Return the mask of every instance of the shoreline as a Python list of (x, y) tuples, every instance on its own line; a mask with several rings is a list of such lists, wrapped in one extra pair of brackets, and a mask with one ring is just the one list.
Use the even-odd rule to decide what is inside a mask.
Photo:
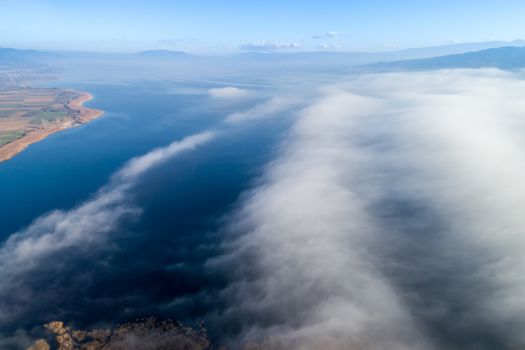
[(80, 96), (68, 102), (65, 107), (75, 114), (74, 116), (69, 116), (67, 120), (46, 124), (28, 132), (23, 136), (4, 145), (0, 146), (0, 163), (11, 159), (18, 154), (24, 151), (30, 145), (38, 142), (55, 133), (84, 124), (103, 115), (104, 112), (100, 110), (88, 108), (83, 105), (94, 98), (89, 92), (79, 92)]

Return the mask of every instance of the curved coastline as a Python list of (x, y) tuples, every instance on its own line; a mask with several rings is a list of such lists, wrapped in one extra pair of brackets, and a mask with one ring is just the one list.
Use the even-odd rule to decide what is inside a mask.
[(28, 132), (21, 137), (1, 146), (0, 147), (0, 163), (9, 160), (26, 149), (30, 145), (44, 139), (50, 135), (58, 132), (67, 129), (86, 123), (101, 116), (104, 112), (100, 110), (88, 108), (83, 105), (94, 98), (89, 92), (79, 92), (80, 95), (76, 98), (68, 102), (65, 106), (73, 115), (64, 120), (45, 124), (35, 129)]

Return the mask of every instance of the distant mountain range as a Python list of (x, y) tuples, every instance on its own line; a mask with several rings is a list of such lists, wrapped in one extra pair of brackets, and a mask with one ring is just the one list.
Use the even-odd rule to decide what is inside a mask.
[(160, 50), (149, 50), (147, 51), (143, 51), (136, 54), (137, 55), (142, 57), (155, 58), (163, 58), (161, 59), (170, 58), (188, 58), (193, 57), (195, 56), (182, 51)]
[(525, 67), (525, 47), (501, 47), (473, 52), (422, 59), (417, 59), (377, 63), (368, 65), (367, 67), (389, 69), (405, 69), (424, 70), (435, 69), (458, 68), (480, 68), (491, 67), (503, 69), (516, 69)]
[(8, 68), (31, 67), (35, 67), (44, 66), (46, 61), (55, 58), (59, 56), (56, 54), (50, 53), (33, 50), (22, 50), (7, 48), (0, 48), (0, 67)]
[(360, 65), (378, 62), (383, 62), (398, 61), (429, 58), (448, 55), (460, 54), (494, 48), (507, 47), (525, 47), (525, 40), (517, 40), (509, 42), (496, 41), (473, 43), (454, 44), (431, 47), (414, 48), (394, 51), (370, 52), (338, 52), (330, 51), (308, 52), (290, 52), (284, 53), (274, 52), (270, 53), (256, 52), (249, 52), (236, 55), (237, 57), (249, 60), (282, 61), (291, 61), (302, 62), (320, 60), (326, 63), (340, 64), (344, 63), (352, 65)]
[(519, 40), (511, 42), (501, 42), (497, 41), (478, 43), (455, 44), (433, 47), (416, 48), (396, 51), (376, 52), (303, 52), (283, 53), (275, 52), (271, 53), (251, 52), (222, 56), (197, 56), (182, 51), (160, 50), (151, 50), (134, 53), (59, 52), (45, 52), (33, 50), (24, 50), (0, 48), (0, 68), (29, 67), (38, 67), (50, 64), (55, 60), (77, 60), (81, 59), (89, 61), (103, 60), (110, 61), (120, 61), (125, 60), (131, 62), (139, 60), (143, 62), (152, 61), (166, 61), (199, 58), (203, 60), (209, 59), (226, 64), (237, 62), (273, 64), (285, 64), (296, 67), (339, 68), (363, 67), (367, 69), (423, 69), (496, 67), (506, 69), (525, 67), (525, 41)]
[(525, 47), (525, 40), (517, 40), (509, 42), (497, 41), (469, 43), (461, 43), (438, 46), (430, 47), (415, 48), (383, 53), (390, 56), (390, 58), (395, 58), (395, 56), (410, 56), (408, 57), (400, 57), (396, 60), (417, 59), (430, 58), (440, 56), (460, 54), (502, 47)]

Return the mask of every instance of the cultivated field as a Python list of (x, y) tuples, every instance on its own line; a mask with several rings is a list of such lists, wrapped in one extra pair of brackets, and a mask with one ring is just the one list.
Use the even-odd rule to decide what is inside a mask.
[(24, 149), (30, 144), (38, 141), (53, 133), (88, 121), (100, 115), (101, 111), (84, 108), (81, 104), (92, 98), (89, 94), (72, 90), (41, 88), (18, 87), (0, 90), (0, 161), (9, 159)]

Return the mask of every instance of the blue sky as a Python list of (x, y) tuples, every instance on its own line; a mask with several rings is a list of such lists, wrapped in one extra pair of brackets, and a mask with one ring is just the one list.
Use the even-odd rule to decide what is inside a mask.
[(525, 12), (525, 0), (371, 0), (354, 1), (268, 0), (153, 0), (146, 1), (100, 0), (81, 1), (73, 0), (0, 0), (0, 46), (21, 48), (114, 51), (133, 51), (160, 48), (198, 52), (228, 52), (254, 48), (269, 50), (305, 51), (322, 49), (351, 51), (360, 50), (379, 50), (438, 45), (447, 43), (496, 40), (510, 40), (525, 38), (523, 16)]

